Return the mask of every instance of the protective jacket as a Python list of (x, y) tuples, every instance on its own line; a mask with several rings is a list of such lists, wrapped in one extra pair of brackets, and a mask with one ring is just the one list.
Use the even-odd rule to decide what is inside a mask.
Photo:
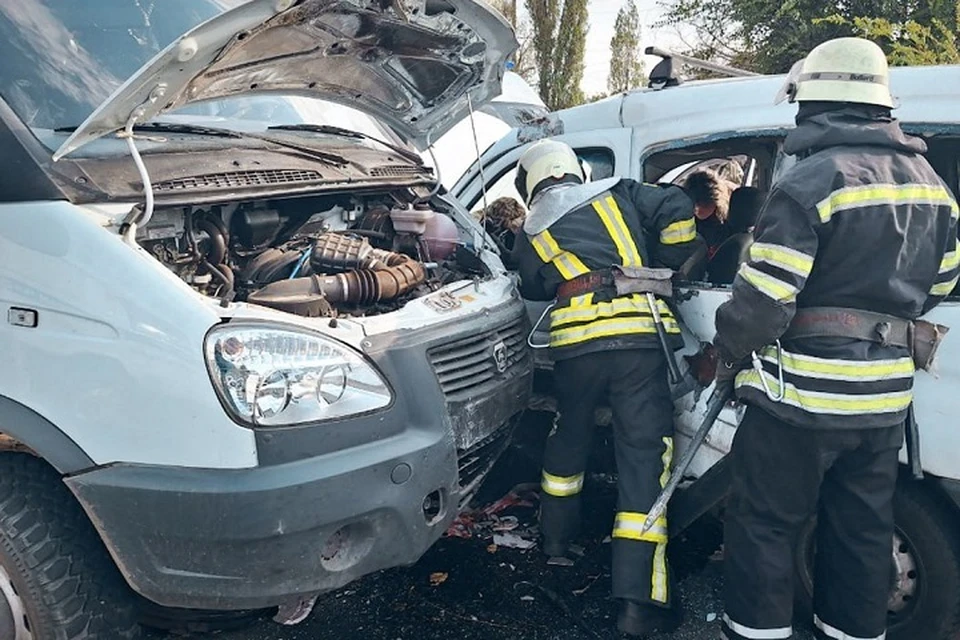
[[(546, 188), (534, 196), (528, 218), (514, 250), (521, 278), (521, 293), (528, 300), (551, 300), (561, 283), (591, 272), (609, 269), (615, 265), (679, 268), (695, 251), (701, 241), (697, 239), (692, 201), (680, 187), (643, 184), (632, 180), (615, 178), (598, 183), (579, 185), (562, 184)], [(591, 352), (632, 348), (660, 348), (648, 300), (643, 294), (620, 296), (611, 288), (557, 301), (550, 315), (550, 345), (553, 358), (559, 360)], [(658, 307), (666, 328), (677, 347), (681, 346), (680, 330), (672, 313), (661, 300)]]
[(775, 341), (788, 328), (798, 307), (847, 307), (915, 319), (936, 306), (956, 286), (960, 260), (957, 238), (958, 206), (948, 189), (923, 156), (925, 142), (904, 134), (893, 117), (869, 115), (853, 108), (806, 117), (786, 138), (785, 151), (801, 158), (775, 185), (758, 221), (748, 258), (733, 283), (733, 297), (716, 311), (716, 346), (726, 362), (741, 362), (757, 349), (763, 362), (763, 374), (747, 368), (736, 377), (737, 396), (790, 424), (814, 428), (883, 427), (901, 423), (912, 398), (914, 366), (907, 349), (847, 338), (813, 338), (782, 341), (782, 363), (785, 387), (783, 400), (774, 403), (763, 390), (761, 374), (774, 396), (780, 394)]

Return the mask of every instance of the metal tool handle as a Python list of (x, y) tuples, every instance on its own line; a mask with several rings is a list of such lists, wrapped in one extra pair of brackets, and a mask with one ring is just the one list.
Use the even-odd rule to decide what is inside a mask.
[(676, 464), (667, 483), (649, 511), (645, 521), (641, 529), (641, 533), (646, 533), (666, 511), (668, 503), (690, 465), (695, 455), (732, 393), (732, 388), (729, 384), (715, 389), (708, 402), (704, 419), (681, 458)]
[(913, 402), (908, 406), (905, 427), (905, 435), (908, 463), (913, 477), (918, 480), (923, 480), (924, 474), (920, 457), (920, 448), (919, 429), (915, 417)]
[(665, 326), (659, 312), (656, 299), (653, 293), (646, 293), (647, 300), (651, 310), (658, 338), (665, 356), (671, 381), (674, 384), (679, 384), (682, 379), (682, 374), (677, 363), (673, 349), (670, 348)]

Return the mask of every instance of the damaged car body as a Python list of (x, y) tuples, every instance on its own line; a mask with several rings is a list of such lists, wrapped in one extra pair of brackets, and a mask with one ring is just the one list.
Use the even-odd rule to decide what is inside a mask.
[[(502, 452), (532, 390), (532, 358), (524, 340), (530, 328), (521, 298), (485, 232), (456, 201), (440, 193), (439, 180), (415, 152), (498, 94), (505, 59), (517, 46), (507, 22), (482, 2), (318, 0), (113, 0), (82, 8), (64, 0), (29, 0), (0, 8), (5, 64), (0, 73), (0, 137), (4, 142), (0, 183), (0, 345), (16, 366), (0, 371), (1, 462), (28, 449), (40, 468), (16, 458), (37, 502), (52, 491), (65, 509), (75, 509), (102, 547), (84, 554), (80, 579), (96, 582), (117, 569), (134, 592), (164, 607), (228, 610), (268, 607), (335, 588), (371, 571), (414, 562), (442, 534)], [(14, 594), (8, 608), (26, 611), (36, 638), (46, 639), (46, 615)], [(24, 586), (44, 592), (38, 578), (1, 553), (0, 566)], [(32, 477), (52, 472), (63, 482), (44, 487)], [(0, 527), (0, 536), (17, 542), (18, 531)], [(39, 380), (67, 381), (54, 391)], [(39, 510), (54, 526), (59, 516)]]

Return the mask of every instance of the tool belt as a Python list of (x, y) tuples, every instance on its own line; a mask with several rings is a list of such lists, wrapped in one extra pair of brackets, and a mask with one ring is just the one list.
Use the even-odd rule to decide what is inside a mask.
[(651, 293), (663, 297), (672, 297), (673, 293), (672, 277), (674, 273), (669, 269), (659, 269), (640, 267), (613, 266), (611, 269), (595, 270), (561, 283), (557, 290), (557, 298), (560, 303), (575, 297), (606, 290), (619, 296), (637, 293)]
[(785, 340), (839, 337), (869, 341), (886, 346), (894, 346), (908, 349), (918, 370), (928, 371), (932, 368), (939, 346), (949, 329), (945, 326), (921, 320), (909, 320), (889, 315), (862, 310), (838, 307), (811, 307), (798, 309), (792, 323), (781, 338)]

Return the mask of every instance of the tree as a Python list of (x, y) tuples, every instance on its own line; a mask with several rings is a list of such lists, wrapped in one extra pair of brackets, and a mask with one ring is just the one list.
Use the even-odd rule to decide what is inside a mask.
[[(852, 24), (858, 35), (879, 43), (888, 51), (888, 59), (891, 64), (907, 66), (914, 65), (956, 64), (960, 63), (960, 50), (957, 31), (935, 17), (928, 26), (912, 20), (897, 24), (885, 18), (856, 18), (851, 21), (844, 20), (844, 23)], [(958, 11), (960, 11), (960, 2), (958, 2)]]
[[(855, 35), (868, 36), (882, 46), (894, 64), (903, 64), (902, 60), (923, 58), (927, 53), (904, 53), (903, 47), (938, 48), (937, 40), (949, 33), (955, 37), (958, 32), (957, 4), (955, 0), (916, 0), (909, 2), (898, 0), (847, 0), (841, 3), (828, 3), (821, 0), (789, 0), (776, 4), (760, 0), (666, 0), (666, 17), (663, 24), (692, 26), (699, 40), (690, 53), (763, 73), (783, 73), (813, 48), (827, 39)], [(887, 36), (881, 35), (888, 25)]]
[(517, 0), (493, 0), (492, 6), (504, 16), (514, 29), (519, 46), (512, 59), (513, 66), (511, 70), (530, 82), (536, 82), (536, 72), (535, 57), (532, 45), (532, 26), (529, 19), (523, 16), (518, 16), (517, 5)]
[(619, 9), (615, 24), (615, 32), (610, 44), (611, 50), (611, 59), (608, 80), (608, 89), (611, 94), (620, 93), (645, 85), (644, 68), (640, 43), (641, 31), (640, 17), (635, 0), (627, 0), (626, 4)]
[(561, 109), (581, 104), (584, 98), (580, 85), (584, 71), (584, 58), (588, 21), (587, 0), (563, 0), (561, 11), (560, 0), (524, 0), (530, 17), (533, 31), (532, 39), (540, 97), (551, 110)]

